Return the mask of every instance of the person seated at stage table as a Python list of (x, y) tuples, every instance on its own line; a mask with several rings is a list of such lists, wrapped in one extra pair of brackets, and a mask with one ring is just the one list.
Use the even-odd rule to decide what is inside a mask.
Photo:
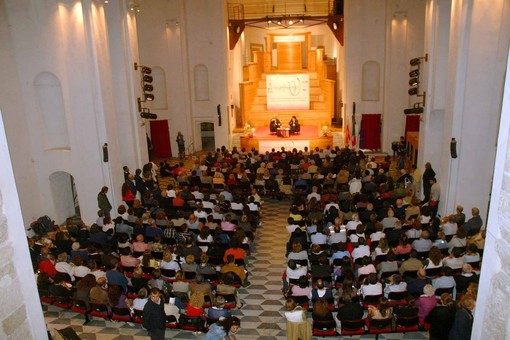
[(281, 126), (281, 123), (279, 119), (278, 119), (275, 114), (272, 119), (271, 117), (269, 128), (270, 126), (270, 132), (272, 133), (276, 133), (278, 128), (282, 127)]
[(297, 116), (292, 116), (291, 120), (289, 121), (290, 133), (292, 135), (297, 133), (300, 132), (300, 125), (298, 119), (295, 117)]

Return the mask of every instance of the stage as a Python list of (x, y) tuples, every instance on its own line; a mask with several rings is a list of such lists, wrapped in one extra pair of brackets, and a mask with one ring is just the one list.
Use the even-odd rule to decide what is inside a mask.
[(333, 148), (333, 140), (330, 133), (325, 137), (319, 135), (319, 126), (303, 125), (301, 127), (300, 133), (287, 137), (278, 136), (274, 133), (270, 134), (269, 126), (265, 127), (257, 127), (253, 137), (245, 135), (240, 138), (240, 145), (247, 150), (254, 148), (260, 152), (264, 153), (273, 149), (278, 150), (283, 146), (287, 150), (291, 150), (295, 148), (302, 151), (306, 146), (310, 149), (317, 147), (324, 149), (329, 145)]

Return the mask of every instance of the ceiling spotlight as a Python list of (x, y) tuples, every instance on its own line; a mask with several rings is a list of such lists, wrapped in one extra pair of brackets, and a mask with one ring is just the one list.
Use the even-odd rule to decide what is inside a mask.
[(338, 24), (335, 22), (334, 21), (332, 25), (334, 30), (337, 30), (338, 28)]
[(146, 66), (142, 67), (142, 73), (147, 74), (151, 74), (152, 70), (150, 67), (144, 67)]
[(272, 21), (273, 20), (269, 19), (267, 21), (268, 24), (272, 23)]
[(153, 81), (153, 77), (149, 75), (144, 75), (143, 77), (143, 81), (146, 82), (151, 82)]
[(303, 23), (304, 21), (304, 19), (302, 18), (300, 18), (299, 22)]
[(281, 19), (278, 19), (277, 24), (280, 25), (281, 25)]
[(104, 0), (104, 3), (107, 4), (109, 3), (109, 0)]
[(149, 93), (145, 93), (144, 96), (145, 94), (145, 100), (148, 101), (153, 101), (154, 99), (154, 95)]
[(292, 25), (294, 23), (292, 19), (289, 20), (289, 25)]
[(146, 91), (153, 91), (153, 86), (149, 84), (145, 84), (143, 88), (145, 92)]

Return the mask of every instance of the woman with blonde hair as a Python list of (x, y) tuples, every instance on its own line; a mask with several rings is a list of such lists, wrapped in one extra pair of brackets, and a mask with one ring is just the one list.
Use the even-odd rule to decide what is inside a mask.
[(378, 302), (378, 306), (377, 307), (373, 306), (368, 306), (368, 315), (370, 319), (384, 319), (390, 317), (392, 312), (392, 308), (389, 306), (389, 302), (387, 298), (383, 297), (381, 297)]
[(204, 295), (202, 292), (195, 292), (190, 297), (188, 305), (186, 309), (186, 315), (189, 316), (201, 316), (204, 314), (204, 310), (203, 306), (205, 302)]
[(162, 260), (160, 266), (161, 269), (175, 270), (176, 272), (181, 269), (179, 265), (175, 260), (173, 254), (171, 250), (167, 249), (168, 250), (163, 251), (163, 255)]
[(185, 263), (182, 263), (181, 265), (181, 269), (185, 272), (195, 272), (195, 274), (198, 270), (198, 266), (195, 262), (195, 256), (190, 254), (191, 255), (187, 255), (185, 259)]

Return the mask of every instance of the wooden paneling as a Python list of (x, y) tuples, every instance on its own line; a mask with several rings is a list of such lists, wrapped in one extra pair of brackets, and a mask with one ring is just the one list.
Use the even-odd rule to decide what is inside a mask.
[(278, 66), (278, 70), (284, 70), (282, 71), (293, 70), (302, 70), (302, 63), (301, 42), (287, 42), (285, 43), (277, 43)]

